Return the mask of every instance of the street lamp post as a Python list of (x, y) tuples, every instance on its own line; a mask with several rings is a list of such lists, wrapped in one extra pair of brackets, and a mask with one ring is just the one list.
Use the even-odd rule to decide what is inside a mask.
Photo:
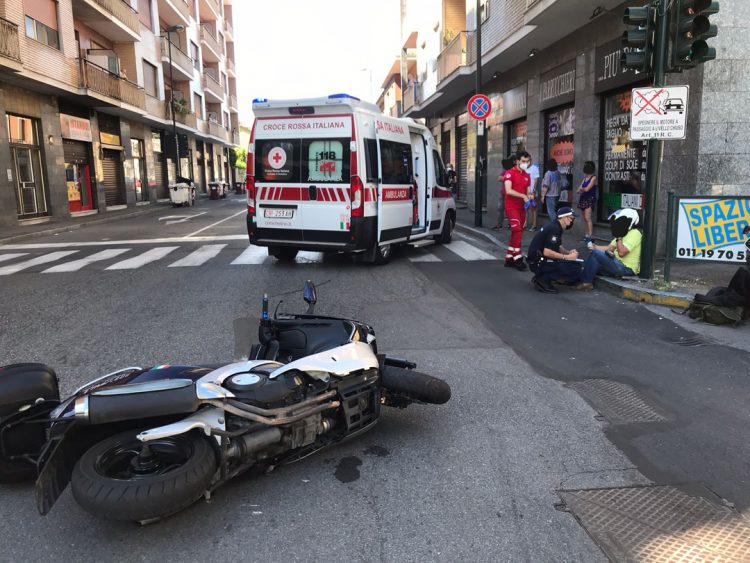
[(180, 174), (179, 140), (176, 128), (176, 116), (174, 92), (174, 86), (171, 45), (172, 45), (170, 34), (176, 32), (180, 32), (185, 29), (183, 25), (177, 25), (166, 28), (166, 36), (168, 43), (169, 71), (170, 71), (170, 102), (175, 153), (175, 182), (177, 182), (177, 178)]

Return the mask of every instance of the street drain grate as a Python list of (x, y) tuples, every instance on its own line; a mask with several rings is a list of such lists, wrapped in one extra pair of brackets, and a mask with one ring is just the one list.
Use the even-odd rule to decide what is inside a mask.
[(643, 396), (629, 385), (622, 383), (605, 379), (589, 379), (583, 381), (570, 383), (569, 387), (575, 390), (585, 399), (603, 416), (612, 424), (622, 424), (652, 422), (658, 422), (668, 420), (659, 411), (648, 403)]
[(566, 506), (610, 559), (614, 561), (663, 562), (688, 561), (729, 561), (750, 562), (750, 522), (731, 509), (711, 502), (703, 498), (690, 496), (671, 486), (650, 486), (646, 487), (562, 491), (558, 492)]

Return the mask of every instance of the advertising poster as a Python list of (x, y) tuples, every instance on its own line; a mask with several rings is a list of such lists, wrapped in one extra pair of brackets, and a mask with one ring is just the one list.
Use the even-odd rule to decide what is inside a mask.
[(702, 198), (697, 197), (693, 198), (678, 198), (677, 234), (675, 257), (679, 259), (691, 259), (741, 263), (745, 261), (750, 250), (748, 246), (749, 235), (743, 234), (744, 228), (750, 225), (750, 197)]

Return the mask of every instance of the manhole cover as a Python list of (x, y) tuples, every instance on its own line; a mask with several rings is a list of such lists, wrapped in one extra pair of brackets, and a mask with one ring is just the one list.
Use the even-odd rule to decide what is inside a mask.
[(558, 492), (567, 507), (612, 561), (665, 562), (690, 561), (723, 561), (750, 562), (750, 522), (731, 509), (713, 503), (703, 498), (690, 496), (671, 486), (651, 486), (646, 487), (564, 491)]
[(582, 381), (569, 383), (569, 387), (576, 391), (585, 399), (603, 416), (612, 424), (622, 424), (665, 421), (667, 419), (656, 408), (649, 404), (641, 394), (630, 386), (626, 384), (605, 379), (590, 379)]

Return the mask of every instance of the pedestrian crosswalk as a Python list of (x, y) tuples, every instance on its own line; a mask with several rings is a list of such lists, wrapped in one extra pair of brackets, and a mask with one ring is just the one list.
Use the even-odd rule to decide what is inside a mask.
[[(272, 264), (277, 261), (268, 255), (266, 247), (249, 246), (245, 248), (231, 247), (227, 244), (182, 245), (158, 246), (144, 250), (133, 246), (102, 249), (81, 246), (73, 250), (59, 250), (51, 251), (35, 248), (27, 252), (3, 252), (0, 246), (0, 276), (24, 273), (60, 274), (77, 272), (85, 269), (95, 269), (109, 271), (127, 271), (152, 266), (165, 266), (169, 268), (202, 267), (214, 265), (247, 266)], [(405, 247), (393, 257), (393, 261), (406, 260), (417, 263), (435, 262), (489, 261), (498, 259), (501, 254), (488, 247), (482, 248), (467, 241), (454, 239), (450, 245), (423, 246), (419, 248)], [(294, 262), (301, 264), (323, 263), (327, 258), (322, 252), (300, 251)]]

